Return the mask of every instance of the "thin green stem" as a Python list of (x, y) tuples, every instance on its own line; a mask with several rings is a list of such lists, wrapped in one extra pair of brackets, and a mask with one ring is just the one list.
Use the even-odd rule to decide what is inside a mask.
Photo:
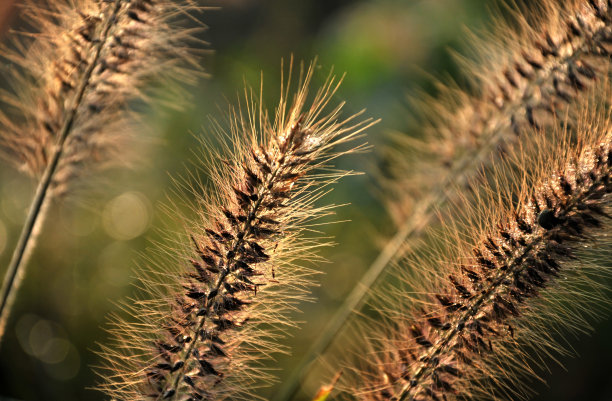
[(40, 180), (27, 216), (26, 222), (22, 230), (16, 247), (6, 273), (0, 294), (0, 343), (3, 338), (8, 318), (18, 289), (21, 283), (27, 261), (26, 255), (30, 252), (34, 244), (34, 234), (36, 229), (40, 229), (42, 218), (43, 206), (49, 198), (54, 177), (64, 150), (64, 144), (70, 134), (83, 98), (90, 83), (93, 72), (97, 65), (103, 48), (107, 40), (111, 28), (116, 21), (123, 0), (115, 0), (112, 13), (108, 17), (98, 40), (93, 47), (93, 57), (84, 73), (72, 103), (64, 119), (63, 124), (58, 133), (54, 151)]

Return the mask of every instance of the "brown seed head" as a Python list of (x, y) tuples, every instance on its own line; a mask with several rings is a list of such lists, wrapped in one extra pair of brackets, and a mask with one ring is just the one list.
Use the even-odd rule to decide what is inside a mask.
[(23, 19), (33, 27), (34, 33), (14, 38), (11, 48), (4, 49), (3, 56), (10, 64), (12, 92), (2, 94), (2, 100), (9, 113), (0, 113), (0, 154), (31, 176), (40, 176), (51, 159), (63, 130), (69, 130), (59, 168), (54, 178), (56, 192), (65, 191), (65, 185), (72, 177), (81, 175), (93, 167), (97, 168), (125, 162), (132, 136), (127, 126), (127, 103), (136, 99), (144, 100), (144, 81), (153, 78), (184, 77), (184, 66), (192, 59), (185, 47), (194, 31), (185, 28), (177, 29), (175, 22), (177, 15), (197, 9), (190, 1), (138, 0), (95, 1), (91, 0), (34, 2), (27, 0), (22, 7)]
[(182, 237), (181, 251), (163, 262), (155, 261), (159, 271), (142, 279), (151, 298), (128, 308), (139, 323), (120, 320), (113, 326), (117, 346), (104, 347), (102, 355), (109, 360), (110, 373), (104, 388), (111, 396), (127, 399), (252, 399), (254, 389), (271, 381), (273, 377), (259, 364), (273, 353), (285, 351), (277, 342), (284, 333), (283, 327), (296, 325), (286, 315), (299, 301), (307, 298), (314, 271), (301, 266), (305, 261), (317, 262), (316, 248), (326, 244), (306, 233), (312, 222), (330, 213), (330, 206), (316, 207), (314, 202), (326, 192), (325, 188), (347, 172), (334, 171), (329, 163), (336, 156), (364, 148), (359, 146), (344, 150), (335, 150), (337, 146), (354, 139), (371, 124), (370, 120), (352, 122), (355, 116), (339, 120), (342, 105), (329, 109), (328, 105), (338, 86), (338, 81), (332, 76), (307, 104), (308, 87), (313, 70), (313, 65), (300, 73), (301, 83), (292, 99), (288, 87), (282, 89), (283, 97), (272, 119), (249, 96), (245, 111), (231, 111), (232, 149), (222, 157), (213, 156), (214, 163), (210, 173), (215, 188), (207, 196), (198, 195), (196, 210), (199, 216)]
[[(527, 393), (523, 381), (526, 376), (537, 374), (530, 361), (540, 364), (544, 356), (561, 348), (553, 334), (559, 327), (581, 331), (588, 330), (588, 318), (609, 301), (609, 290), (600, 289), (600, 278), (609, 274), (606, 263), (609, 258), (609, 231), (612, 224), (612, 126), (609, 109), (599, 113), (590, 109), (590, 115), (583, 118), (577, 131), (578, 143), (571, 144), (570, 139), (553, 142), (541, 141), (537, 153), (541, 159), (532, 162), (539, 170), (524, 167), (523, 173), (530, 177), (516, 177), (517, 186), (510, 189), (501, 202), (492, 191), (489, 206), (474, 207), (472, 223), (453, 234), (440, 262), (421, 260), (414, 264), (419, 271), (406, 274), (406, 291), (397, 290), (386, 311), (388, 318), (374, 333), (366, 323), (364, 335), (371, 339), (361, 360), (369, 362), (358, 380), (366, 385), (356, 385), (360, 398), (379, 400), (435, 400), (513, 398)], [(512, 201), (512, 190), (520, 190), (517, 201)]]
[(612, 6), (605, 0), (574, 0), (561, 2), (552, 0), (539, 2), (531, 13), (511, 9), (512, 22), (499, 18), (495, 19), (495, 31), (481, 39), (473, 38), (471, 48), (476, 49), (475, 62), (464, 61), (466, 77), (473, 82), (474, 94), (455, 86), (441, 87), (441, 94), (435, 99), (427, 97), (419, 98), (415, 106), (423, 112), (426, 127), (423, 141), (406, 136), (397, 138), (399, 142), (388, 153), (389, 179), (385, 194), (394, 218), (401, 224), (423, 205), (418, 201), (434, 191), (442, 202), (454, 196), (444, 189), (450, 184), (460, 183), (464, 187), (494, 160), (498, 160), (534, 129), (550, 127), (565, 116), (567, 107), (584, 97), (590, 87), (606, 78), (609, 73), (612, 32)]

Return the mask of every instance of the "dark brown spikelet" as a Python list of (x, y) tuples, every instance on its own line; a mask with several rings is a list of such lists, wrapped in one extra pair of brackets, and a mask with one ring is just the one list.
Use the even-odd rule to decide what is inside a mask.
[(551, 354), (563, 350), (555, 335), (561, 328), (583, 332), (589, 328), (589, 322), (609, 301), (610, 290), (602, 287), (601, 278), (609, 276), (610, 244), (609, 232), (612, 227), (612, 123), (609, 110), (599, 115), (591, 110), (577, 128), (578, 145), (569, 146), (570, 141), (540, 142), (542, 159), (532, 162), (539, 167), (537, 172), (524, 172), (531, 177), (516, 177), (516, 183), (522, 183), (517, 204), (512, 204), (510, 193), (491, 200), (488, 206), (474, 207), (471, 226), (467, 225), (466, 232), (454, 232), (440, 263), (419, 259), (414, 265), (418, 272), (404, 272), (406, 288), (403, 294), (389, 297), (388, 318), (378, 331), (365, 331), (371, 340), (360, 359), (366, 364), (353, 389), (360, 399), (395, 400), (514, 399), (528, 395), (524, 381), (526, 376), (539, 374), (534, 365), (541, 365)]
[[(271, 121), (262, 106), (248, 98), (246, 113), (231, 111), (232, 149), (214, 158), (211, 174), (214, 187), (208, 195), (198, 195), (197, 203), (198, 219), (191, 224), (180, 245), (184, 252), (175, 252), (163, 262), (155, 260), (158, 271), (142, 279), (150, 298), (128, 307), (136, 322), (118, 320), (113, 326), (115, 344), (104, 347), (101, 354), (108, 360), (109, 373), (103, 388), (110, 396), (122, 399), (165, 399), (172, 400), (253, 399), (252, 390), (273, 380), (271, 374), (261, 366), (261, 360), (285, 349), (277, 342), (284, 334), (283, 327), (296, 325), (286, 315), (301, 300), (307, 298), (314, 271), (300, 265), (320, 260), (315, 249), (326, 244), (304, 232), (307, 226), (330, 212), (330, 206), (319, 207), (314, 204), (344, 172), (335, 171), (329, 162), (341, 154), (361, 149), (361, 145), (344, 150), (332, 150), (337, 146), (354, 139), (371, 124), (370, 120), (353, 122), (355, 116), (339, 121), (341, 105), (330, 110), (327, 106), (340, 83), (332, 76), (307, 104), (308, 87), (313, 66), (300, 73), (301, 83), (294, 97), (289, 99), (289, 88), (282, 89), (283, 97)], [(160, 251), (152, 259), (165, 253)]]
[(134, 137), (128, 126), (128, 101), (147, 99), (143, 92), (145, 80), (155, 79), (168, 80), (184, 79), (193, 58), (186, 47), (193, 33), (192, 29), (176, 26), (177, 18), (198, 8), (188, 0), (173, 1), (163, 0), (75, 0), (52, 0), (36, 1), (26, 0), (22, 6), (23, 20), (29, 23), (34, 31), (22, 36), (14, 35), (13, 43), (3, 51), (3, 56), (10, 66), (12, 92), (2, 94), (3, 110), (0, 114), (0, 154), (26, 173), (39, 177), (50, 162), (64, 132), (68, 132), (62, 148), (62, 155), (54, 179), (56, 193), (65, 191), (65, 186), (72, 177), (86, 174), (90, 169), (125, 163), (128, 158), (131, 141)]

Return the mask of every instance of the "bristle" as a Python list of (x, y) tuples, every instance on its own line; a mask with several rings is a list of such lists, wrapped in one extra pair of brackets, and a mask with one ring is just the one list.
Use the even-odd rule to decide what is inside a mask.
[[(518, 202), (491, 197), (486, 205), (474, 206), (464, 232), (450, 232), (451, 240), (441, 252), (444, 261), (415, 260), (419, 271), (427, 271), (419, 281), (417, 273), (407, 273), (409, 288), (418, 288), (419, 293), (431, 292), (422, 299), (408, 291), (398, 301), (397, 293), (386, 307), (393, 322), (376, 333), (364, 322), (373, 361), (366, 361), (366, 368), (353, 389), (360, 399), (433, 400), (512, 398), (525, 394), (525, 376), (538, 374), (529, 361), (541, 362), (538, 355), (559, 351), (560, 347), (550, 335), (551, 327), (582, 331), (588, 327), (588, 318), (609, 301), (606, 291), (599, 292), (597, 280), (610, 274), (605, 265), (610, 243), (607, 234), (612, 224), (608, 215), (612, 205), (612, 123), (609, 109), (601, 111), (590, 110), (580, 123), (577, 135), (580, 143), (569, 149), (567, 139), (552, 142), (540, 141), (541, 160), (531, 161), (540, 168), (536, 171), (525, 166), (523, 173), (531, 178), (515, 177), (516, 182), (532, 184), (520, 188)], [(416, 355), (409, 364), (400, 356), (408, 350)], [(571, 302), (566, 304), (567, 293), (571, 293)], [(493, 256), (501, 248), (508, 251)]]
[[(272, 375), (261, 367), (259, 361), (285, 349), (276, 342), (283, 336), (283, 326), (293, 326), (286, 313), (295, 308), (297, 302), (307, 297), (313, 271), (297, 265), (299, 260), (318, 261), (316, 249), (325, 243), (304, 234), (304, 229), (311, 221), (329, 214), (330, 206), (317, 207), (312, 203), (326, 192), (323, 188), (348, 173), (330, 170), (328, 162), (342, 154), (361, 149), (361, 145), (345, 150), (334, 150), (336, 146), (352, 140), (371, 124), (370, 120), (351, 122), (355, 116), (339, 121), (341, 105), (329, 111), (327, 105), (337, 90), (338, 81), (332, 76), (317, 93), (311, 103), (307, 103), (308, 88), (313, 70), (312, 66), (300, 74), (302, 81), (293, 99), (289, 99), (288, 87), (272, 122), (251, 97), (247, 98), (247, 110), (230, 112), (232, 149), (215, 161), (210, 173), (215, 187), (210, 195), (197, 200), (199, 219), (192, 223), (182, 245), (184, 252), (173, 252), (175, 260), (153, 261), (161, 273), (143, 278), (150, 298), (129, 309), (138, 323), (120, 320), (113, 325), (116, 346), (104, 347), (101, 355), (109, 361), (107, 381), (102, 388), (112, 397), (127, 399), (252, 399), (254, 389), (271, 381)], [(325, 175), (311, 174), (325, 165)], [(156, 344), (163, 344), (161, 354)], [(163, 299), (172, 300), (168, 306)]]

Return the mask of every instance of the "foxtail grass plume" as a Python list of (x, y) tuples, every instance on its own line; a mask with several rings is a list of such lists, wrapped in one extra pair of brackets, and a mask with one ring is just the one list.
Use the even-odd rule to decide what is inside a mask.
[[(488, 164), (491, 157), (499, 157), (513, 144), (521, 141), (522, 135), (553, 125), (564, 117), (567, 108), (584, 98), (594, 84), (607, 78), (610, 70), (610, 56), (612, 52), (612, 5), (600, 0), (574, 0), (566, 2), (542, 1), (530, 12), (511, 11), (512, 21), (495, 18), (495, 31), (481, 39), (474, 38), (474, 61), (463, 60), (465, 75), (475, 89), (475, 95), (456, 87), (442, 87), (440, 97), (419, 99), (418, 109), (423, 112), (426, 123), (424, 142), (409, 140), (401, 150), (392, 152), (390, 166), (395, 171), (391, 190), (400, 196), (391, 205), (398, 223), (415, 218), (411, 211), (421, 210), (421, 198), (446, 186), (440, 182), (466, 183), (479, 174), (479, 169)], [(408, 155), (419, 154), (418, 160)], [(415, 169), (415, 174), (405, 174)], [(441, 197), (452, 197), (451, 193)]]
[(36, 234), (41, 228), (49, 199), (65, 192), (73, 177), (86, 175), (91, 169), (125, 163), (132, 135), (127, 127), (128, 102), (147, 98), (142, 91), (146, 79), (187, 78), (186, 67), (192, 60), (184, 42), (191, 40), (192, 30), (176, 27), (175, 21), (186, 13), (199, 8), (188, 0), (175, 1), (163, 0), (79, 0), (71, 1), (59, 0), (33, 1), (27, 0), (22, 7), (24, 21), (29, 22), (36, 32), (16, 36), (10, 50), (4, 50), (3, 55), (10, 65), (13, 92), (3, 93), (1, 99), (8, 112), (0, 112), (0, 154), (22, 170), (38, 179), (38, 186), (19, 240), (6, 273), (1, 293), (0, 315), (0, 338), (3, 333), (13, 300), (23, 274), (23, 269), (36, 241)]
[(353, 141), (374, 122), (369, 119), (357, 121), (357, 115), (340, 120), (342, 105), (329, 106), (340, 82), (332, 75), (316, 93), (311, 101), (307, 100), (314, 64), (307, 69), (301, 68), (299, 87), (291, 97), (291, 66), (287, 84), (281, 91), (280, 103), (271, 118), (252, 92), (247, 91), (246, 105), (230, 112), (231, 127), (228, 134), (217, 125), (218, 135), (231, 139), (231, 149), (214, 156), (206, 163), (212, 186), (207, 192), (196, 183), (193, 187), (198, 218), (186, 225), (186, 233), (172, 237), (173, 250), (160, 245), (152, 256), (147, 256), (149, 267), (141, 278), (144, 297), (126, 303), (127, 319), (115, 317), (111, 328), (112, 342), (103, 346), (100, 355), (108, 361), (101, 373), (107, 379), (101, 387), (110, 396), (119, 399), (185, 400), (254, 399), (253, 389), (273, 381), (273, 376), (261, 363), (275, 353), (287, 350), (279, 342), (288, 327), (296, 325), (288, 316), (298, 302), (307, 298), (315, 271), (309, 265), (320, 260), (316, 249), (330, 244), (315, 230), (321, 218), (331, 213), (332, 206), (317, 206), (318, 201), (340, 177), (351, 173), (334, 169), (330, 162), (341, 155), (364, 149), (364, 145), (349, 145), (345, 150), (336, 150), (337, 146)]
[[(83, 175), (91, 168), (98, 168), (125, 162), (125, 156), (131, 135), (124, 125), (127, 114), (126, 104), (133, 99), (147, 100), (143, 92), (145, 81), (154, 77), (165, 80), (171, 77), (188, 79), (187, 64), (194, 64), (187, 47), (194, 30), (178, 27), (174, 21), (183, 14), (195, 10), (196, 6), (185, 0), (176, 2), (164, 0), (108, 1), (79, 0), (75, 1), (47, 0), (42, 2), (26, 1), (22, 8), (22, 19), (37, 31), (13, 36), (13, 44), (5, 49), (3, 55), (10, 67), (12, 93), (4, 93), (2, 99), (8, 112), (0, 114), (0, 150), (2, 155), (20, 169), (35, 177), (42, 176), (58, 147), (62, 146), (62, 155), (53, 179), (56, 192), (65, 187), (71, 177)], [(67, 138), (60, 144), (63, 133)]]
[(457, 222), (448, 224), (449, 238), (437, 256), (415, 258), (400, 265), (397, 275), (404, 282), (384, 295), (382, 290), (376, 294), (388, 298), (380, 310), (386, 317), (383, 323), (362, 325), (369, 345), (361, 344), (357, 366), (363, 364), (351, 391), (360, 399), (391, 400), (519, 399), (528, 398), (527, 378), (540, 375), (547, 361), (571, 347), (563, 334), (569, 331), (583, 333), (590, 330), (589, 322), (609, 305), (610, 291), (605, 282), (610, 278), (610, 231), (612, 224), (612, 125), (608, 98), (603, 111), (590, 113), (577, 122), (577, 143), (566, 134), (559, 134), (557, 141), (540, 141), (538, 149), (539, 159), (530, 161), (536, 170), (526, 168), (506, 193), (490, 192), (490, 198), (473, 207), (464, 220), (467, 226), (460, 228)]
[(276, 401), (287, 401), (297, 389), (313, 360), (327, 350), (351, 316), (365, 301), (371, 288), (392, 263), (415, 246), (426, 229), (437, 223), (436, 216), (448, 216), (447, 202), (456, 199), (482, 171), (487, 169), (532, 130), (550, 127), (563, 118), (567, 109), (582, 99), (591, 87), (609, 75), (612, 34), (612, 4), (602, 0), (574, 0), (561, 2), (548, 0), (537, 3), (535, 12), (528, 13), (512, 9), (513, 22), (496, 19), (494, 33), (483, 40), (474, 40), (477, 62), (466, 63), (465, 75), (476, 89), (475, 95), (455, 86), (441, 86), (438, 98), (424, 97), (415, 102), (426, 124), (424, 140), (402, 135), (386, 153), (387, 179), (382, 178), (385, 199), (398, 228), (326, 327), (312, 346), (291, 378), (284, 383)]

